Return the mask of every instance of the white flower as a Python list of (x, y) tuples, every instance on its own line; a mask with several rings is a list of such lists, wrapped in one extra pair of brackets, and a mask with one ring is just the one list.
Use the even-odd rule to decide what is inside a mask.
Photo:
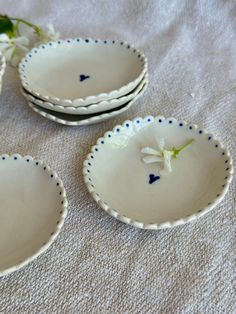
[(12, 38), (8, 38), (10, 37), (6, 34), (0, 34), (0, 50), (5, 57), (7, 61), (11, 63), (13, 66), (17, 66), (17, 65), (22, 57), (28, 52), (29, 40), (27, 37), (23, 36)]
[(45, 32), (43, 32), (41, 39), (43, 43), (46, 43), (50, 41), (55, 41), (59, 39), (60, 35), (60, 33), (55, 31), (53, 24), (48, 24), (47, 26), (48, 30)]
[(145, 163), (152, 163), (157, 162), (162, 164), (164, 166), (159, 171), (160, 174), (163, 175), (169, 174), (172, 170), (171, 165), (171, 160), (173, 153), (173, 151), (168, 150), (164, 149), (165, 142), (163, 137), (161, 139), (157, 141), (158, 149), (158, 150), (148, 147), (143, 148), (141, 151), (143, 153), (148, 155), (142, 158)]
[(171, 163), (172, 158), (176, 158), (179, 153), (188, 146), (195, 140), (191, 139), (178, 149), (174, 147), (170, 150), (168, 150), (164, 148), (165, 144), (164, 138), (161, 138), (161, 139), (157, 141), (158, 150), (148, 147), (146, 147), (142, 149), (141, 150), (142, 153), (147, 154), (147, 156), (143, 157), (143, 161), (148, 164), (151, 163), (157, 162), (162, 164), (162, 168), (159, 171), (160, 174), (163, 175), (169, 174), (172, 170)]

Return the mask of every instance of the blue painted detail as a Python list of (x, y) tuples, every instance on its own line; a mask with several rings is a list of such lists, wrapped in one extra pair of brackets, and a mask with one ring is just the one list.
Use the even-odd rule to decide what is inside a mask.
[(104, 144), (104, 141), (101, 141), (101, 144)]
[(118, 127), (116, 131), (119, 132), (120, 132), (120, 129)]
[(155, 182), (160, 179), (160, 176), (156, 176), (155, 174), (150, 174), (149, 177), (149, 184), (151, 184)]
[(225, 155), (225, 152), (222, 152), (222, 155)]
[(126, 123), (126, 127), (129, 127), (129, 125), (130, 124)]
[(183, 123), (179, 123), (179, 126), (182, 127), (183, 125)]
[(51, 178), (53, 178), (53, 175), (51, 173)]
[(161, 119), (158, 120), (160, 124), (162, 121)]
[(200, 129), (199, 134), (202, 134), (202, 130), (201, 131)]
[(172, 120), (169, 120), (169, 124), (172, 124)]
[(17, 157), (14, 157), (14, 160), (17, 160)]
[(151, 119), (150, 118), (146, 121), (151, 122)]
[(230, 170), (228, 169), (230, 168), (226, 168), (226, 171)]
[(189, 129), (192, 130), (192, 126), (190, 126)]
[(85, 43), (86, 41), (88, 44), (89, 40), (90, 39), (85, 39)]
[(105, 39), (104, 43), (106, 44), (107, 42)]
[(217, 149), (218, 145), (218, 144), (216, 144), (215, 146)]
[(98, 151), (98, 148), (95, 148), (95, 151)]
[(90, 78), (90, 76), (88, 75), (81, 74), (80, 77), (80, 82), (84, 81), (85, 80)]
[(37, 165), (40, 163), (36, 162), (36, 166)]
[(228, 163), (228, 160), (226, 160), (225, 163)]
[(208, 137), (208, 140), (211, 140), (211, 137)]
[(7, 158), (3, 157), (2, 156), (2, 160), (5, 160)]
[(78, 38), (77, 41), (78, 42), (81, 40)]

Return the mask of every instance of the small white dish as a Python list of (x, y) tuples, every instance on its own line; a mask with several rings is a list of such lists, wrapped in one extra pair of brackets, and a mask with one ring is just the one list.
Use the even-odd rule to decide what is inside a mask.
[(37, 97), (52, 103), (64, 106), (86, 106), (95, 103), (120, 97), (132, 91), (141, 81), (147, 71), (147, 60), (145, 56), (134, 47), (124, 42), (102, 40), (84, 39), (79, 38), (75, 39), (60, 40), (56, 42), (51, 42), (32, 49), (21, 62), (19, 66), (20, 79), (23, 86), (26, 90)]
[[(232, 160), (228, 151), (209, 133), (193, 124), (188, 124), (183, 121), (178, 122), (175, 118), (154, 117), (149, 116), (143, 119), (138, 117), (132, 121), (125, 121), (123, 125), (118, 125), (111, 131), (105, 133), (104, 137), (98, 139), (97, 144), (93, 146), (84, 163), (83, 173), (85, 182), (90, 193), (97, 203), (109, 214), (125, 223), (144, 229), (160, 229), (174, 227), (195, 220), (208, 212), (222, 200), (228, 189), (232, 176), (233, 171)], [(157, 164), (144, 164), (141, 149), (147, 147), (157, 148), (157, 137), (164, 138), (168, 149), (184, 145), (189, 139), (194, 139), (193, 143), (181, 152), (177, 158), (172, 161), (172, 172), (165, 176), (157, 176), (158, 170)], [(153, 181), (153, 177), (158, 180)]]
[(5, 58), (0, 51), (0, 94), (2, 90), (2, 82), (3, 76), (5, 72), (6, 66), (6, 62)]
[(73, 107), (56, 105), (52, 103), (46, 102), (28, 93), (25, 89), (21, 89), (21, 91), (24, 97), (30, 102), (43, 108), (58, 112), (64, 113), (67, 114), (82, 115), (86, 115), (98, 113), (116, 108), (121, 106), (133, 99), (139, 94), (143, 87), (147, 82), (147, 77), (148, 79), (147, 73), (145, 76), (138, 86), (130, 93), (126, 95), (119, 98), (106, 101), (103, 101), (98, 103), (83, 107), (81, 106), (77, 107)]
[(102, 122), (103, 121), (110, 119), (116, 116), (121, 114), (129, 109), (134, 103), (143, 93), (145, 90), (147, 86), (147, 81), (143, 88), (137, 96), (132, 100), (126, 104), (123, 105), (119, 107), (100, 114), (82, 115), (71, 115), (58, 112), (56, 112), (43, 108), (40, 107), (30, 102), (28, 102), (28, 104), (35, 112), (48, 119), (58, 123), (61, 124), (69, 126), (78, 126), (89, 125)]
[(53, 171), (43, 162), (39, 160), (35, 160), (30, 156), (21, 157), (18, 153), (11, 156), (4, 154), (0, 156), (0, 197), (1, 201), (0, 206), (0, 276), (8, 274), (23, 267), (45, 251), (55, 239), (60, 231), (67, 213), (67, 204), (66, 193), (62, 181), (58, 178), (57, 174)]

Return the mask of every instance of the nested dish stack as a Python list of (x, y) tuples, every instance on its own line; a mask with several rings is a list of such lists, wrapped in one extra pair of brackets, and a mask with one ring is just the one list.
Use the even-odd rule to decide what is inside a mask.
[(42, 45), (37, 48), (32, 49), (21, 62), (19, 66), (19, 70), (22, 87), (22, 92), (32, 109), (43, 116), (62, 124), (71, 125), (81, 125), (90, 124), (108, 119), (117, 115), (130, 108), (134, 102), (144, 91), (148, 85), (147, 59), (141, 52), (129, 44), (121, 41), (84, 39), (77, 38), (73, 39), (61, 40)]

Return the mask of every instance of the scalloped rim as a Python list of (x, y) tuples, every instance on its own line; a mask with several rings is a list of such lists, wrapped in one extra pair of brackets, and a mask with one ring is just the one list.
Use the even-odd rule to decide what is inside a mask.
[(66, 192), (62, 180), (58, 176), (56, 172), (51, 169), (48, 165), (41, 160), (35, 159), (31, 156), (27, 155), (23, 157), (19, 154), (16, 153), (12, 155), (4, 154), (0, 154), (0, 159), (1, 161), (8, 158), (12, 158), (22, 159), (26, 161), (38, 163), (37, 165), (43, 166), (43, 168), (50, 176), (53, 175), (52, 181), (53, 180), (57, 182), (55, 183), (59, 183), (60, 193), (58, 194), (61, 200), (61, 209), (59, 213), (60, 215), (54, 230), (52, 232), (47, 242), (44, 242), (40, 248), (28, 258), (24, 260), (19, 261), (19, 263), (2, 271), (0, 269), (0, 277), (11, 273), (25, 266), (47, 250), (56, 238), (61, 230), (68, 212), (67, 207), (68, 209), (68, 202), (66, 196)]
[[(162, 116), (152, 117), (154, 116), (148, 116), (144, 118), (138, 117), (132, 120), (127, 120), (121, 125), (116, 125), (112, 130), (105, 133), (103, 137), (99, 138), (94, 146), (92, 146), (91, 151), (87, 156), (84, 162), (83, 167), (83, 171), (84, 181), (87, 187), (89, 192), (100, 207), (102, 207), (108, 214), (125, 223), (139, 228), (156, 230), (161, 229), (170, 228), (184, 224), (195, 220), (204, 215), (210, 211), (219, 203), (220, 203), (228, 191), (229, 185), (232, 179), (233, 171), (232, 159), (228, 150), (224, 148), (220, 142), (210, 133), (194, 124), (190, 124), (184, 121), (178, 121), (172, 117), (166, 118)], [(126, 216), (120, 214), (115, 210), (109, 207), (109, 205), (104, 202), (96, 191), (90, 177), (89, 172), (90, 174), (89, 163), (94, 160), (90, 157), (95, 155), (98, 148), (108, 137), (108, 135), (115, 134), (117, 129), (125, 128), (129, 124), (137, 125), (137, 120), (140, 126), (143, 122), (147, 124), (154, 122), (154, 121), (158, 123), (161, 119), (161, 123), (165, 120), (173, 121), (170, 123), (177, 123), (181, 126), (189, 128), (192, 132), (198, 130), (199, 136), (204, 136), (214, 144), (217, 147), (215, 148), (220, 150), (222, 155), (226, 158), (227, 162), (226, 172), (227, 174), (224, 181), (221, 192), (209, 203), (203, 208), (195, 213), (190, 215), (183, 218), (172, 221), (167, 221), (159, 224), (157, 223), (144, 223), (140, 221), (134, 220)]]
[[(124, 101), (127, 102), (137, 97), (137, 96), (140, 92), (148, 80), (148, 74), (145, 74), (144, 78), (143, 79), (135, 89), (133, 92), (127, 95), (117, 98), (111, 100), (99, 102), (99, 103), (86, 106), (73, 107), (57, 105), (49, 102), (46, 102), (42, 100), (37, 98), (31, 94), (28, 93), (23, 87), (20, 89), (23, 96), (30, 102), (43, 108), (67, 114), (75, 114), (79, 115), (79, 114), (83, 115), (90, 114), (99, 113), (106, 110), (114, 109), (117, 107), (121, 106), (120, 103)], [(113, 108), (107, 108), (105, 107), (110, 107), (109, 106)], [(73, 112), (68, 112), (71, 111)]]
[[(20, 77), (21, 83), (26, 90), (31, 93), (37, 97), (42, 99), (53, 103), (64, 106), (85, 106), (93, 103), (97, 103), (101, 101), (110, 99), (117, 98), (122, 95), (126, 94), (130, 91), (135, 88), (142, 79), (147, 71), (148, 65), (147, 57), (132, 45), (124, 41), (108, 40), (93, 39), (89, 38), (85, 39), (81, 38), (69, 38), (69, 39), (47, 42), (49, 43), (41, 45), (37, 48), (33, 48), (21, 61), (18, 68)], [(40, 93), (30, 88), (30, 84), (27, 80), (27, 78), (24, 72), (29, 60), (33, 57), (31, 56), (37, 54), (38, 51), (46, 48), (50, 48), (56, 45), (63, 43), (79, 44), (80, 42), (84, 42), (90, 44), (91, 42), (97, 44), (101, 43), (108, 44), (118, 44), (123, 46), (131, 50), (135, 53), (142, 63), (142, 70), (139, 76), (134, 80), (125, 85), (118, 89), (107, 93), (102, 93), (95, 95), (88, 96), (84, 98), (68, 99), (63, 99), (56, 97), (52, 97), (47, 95), (43, 95)]]
[(123, 105), (122, 109), (116, 110), (115, 109), (111, 112), (107, 113), (99, 114), (93, 117), (88, 118), (80, 121), (68, 121), (56, 117), (52, 114), (47, 113), (42, 110), (38, 109), (33, 103), (29, 102), (28, 103), (31, 109), (40, 115), (50, 120), (58, 123), (61, 124), (69, 126), (80, 126), (92, 124), (104, 121), (112, 118), (116, 116), (121, 114), (130, 108), (139, 97), (143, 94), (146, 89), (148, 85), (148, 81), (146, 81), (146, 82), (143, 87), (143, 88), (137, 96), (126, 105)]

